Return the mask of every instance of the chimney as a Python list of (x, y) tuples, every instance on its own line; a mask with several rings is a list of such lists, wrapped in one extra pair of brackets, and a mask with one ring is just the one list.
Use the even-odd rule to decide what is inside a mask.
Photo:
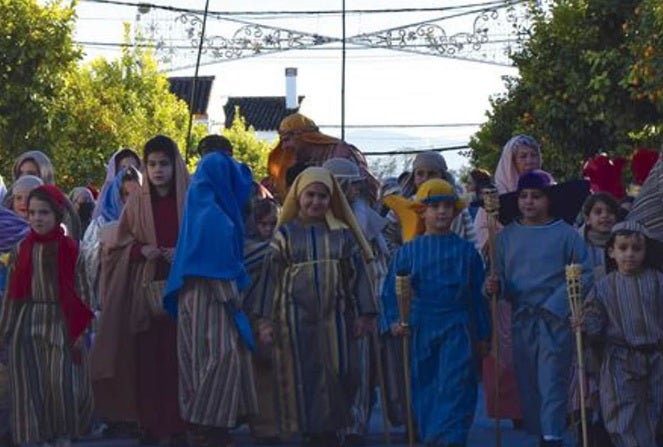
[(291, 67), (285, 68), (286, 86), (286, 110), (296, 110), (299, 106), (298, 101), (296, 84), (297, 72), (297, 68)]

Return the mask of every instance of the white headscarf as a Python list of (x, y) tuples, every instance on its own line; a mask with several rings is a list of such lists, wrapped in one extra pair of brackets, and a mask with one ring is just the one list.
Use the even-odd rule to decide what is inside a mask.
[(499, 194), (503, 194), (515, 191), (517, 188), (518, 179), (520, 175), (517, 170), (515, 160), (515, 156), (518, 149), (523, 146), (536, 149), (539, 155), (541, 161), (541, 152), (539, 143), (533, 137), (526, 135), (516, 135), (509, 140), (504, 146), (494, 176), (495, 184)]
[[(538, 151), (540, 160), (541, 160), (541, 152), (539, 143), (533, 137), (526, 135), (516, 135), (509, 140), (504, 146), (494, 175), (494, 183), (500, 195), (516, 191), (520, 174), (516, 168), (515, 158), (517, 150), (522, 147), (529, 147)], [(483, 248), (488, 240), (488, 222), (487, 215), (482, 207), (478, 211), (474, 221), (477, 241), (477, 246)], [(498, 230), (502, 228), (498, 221)]]

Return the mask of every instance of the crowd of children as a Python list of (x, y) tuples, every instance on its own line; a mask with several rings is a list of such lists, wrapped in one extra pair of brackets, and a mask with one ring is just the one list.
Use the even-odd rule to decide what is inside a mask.
[[(534, 138), (521, 134), (506, 142), (493, 179), (484, 169), (472, 173), (475, 192), (470, 209), (441, 155), (431, 152), (416, 155), (410, 175), (384, 181), (378, 198), (376, 182), (356, 148), (320, 133), (311, 120), (298, 114), (284, 121), (282, 140), (269, 162), (275, 188), (256, 182), (247, 166), (235, 160), (229, 140), (212, 134), (199, 143), (200, 162), (190, 177), (174, 141), (162, 134), (146, 142), (141, 155), (126, 148), (112, 155), (101, 192), (78, 187), (67, 198), (55, 185), (54, 167), (43, 153), (34, 150), (19, 157), (0, 214), (0, 335), (0, 429), (7, 433), (1, 442), (64, 447), (102, 427), (106, 436), (137, 436), (142, 444), (201, 447), (234, 445), (232, 430), (247, 422), (256, 443), (274, 446), (298, 436), (303, 446), (324, 447), (365, 444), (371, 411), (380, 396), (390, 426), (406, 425), (409, 435), (432, 447), (466, 447), (482, 385), (490, 417), (507, 419), (536, 437), (540, 446), (561, 447), (583, 405), (588, 411), (592, 445), (624, 447), (653, 447), (660, 437), (663, 396), (663, 281), (661, 258), (663, 161), (657, 161), (629, 215), (609, 192), (590, 191), (586, 181), (558, 184), (542, 167), (541, 147)], [(583, 311), (571, 318), (565, 271), (568, 264), (580, 265)], [(482, 208), (481, 188), (494, 185), (501, 197), (498, 215)], [(573, 333), (585, 333), (586, 370), (579, 374)], [(581, 383), (587, 388), (583, 402), (575, 391)], [(404, 286), (411, 298), (404, 308)]]

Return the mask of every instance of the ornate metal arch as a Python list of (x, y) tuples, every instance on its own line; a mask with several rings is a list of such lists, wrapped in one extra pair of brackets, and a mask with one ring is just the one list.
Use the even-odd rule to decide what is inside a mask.
[[(521, 0), (507, 0), (495, 6), (467, 11), (463, 15), (475, 14), (471, 28), (453, 32), (448, 25), (454, 16), (447, 16), (377, 31), (358, 34), (346, 37), (346, 45), (399, 51), (432, 56), (461, 59), (499, 65), (511, 65), (510, 55), (519, 50), (527, 37), (531, 25), (528, 2)], [(202, 64), (214, 63), (294, 50), (309, 49), (342, 42), (342, 38), (272, 26), (255, 21), (248, 21), (218, 14), (208, 17), (208, 32), (204, 37)], [(172, 70), (192, 65), (199, 44), (203, 18), (201, 13), (178, 13), (149, 10), (138, 15), (136, 22), (136, 41), (142, 44), (149, 42), (154, 45), (155, 54), (166, 69)], [(221, 28), (229, 30), (222, 35), (214, 32)], [(217, 25), (210, 28), (211, 21)]]

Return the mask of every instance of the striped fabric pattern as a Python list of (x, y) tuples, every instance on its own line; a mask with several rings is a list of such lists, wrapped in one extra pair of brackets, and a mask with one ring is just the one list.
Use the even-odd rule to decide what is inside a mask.
[(627, 219), (637, 221), (645, 225), (654, 238), (663, 242), (663, 157), (659, 155), (659, 160), (652, 169), (644, 184), (642, 185), (631, 210), (628, 215)]
[[(57, 281), (56, 244), (36, 244), (33, 253), (32, 297), (22, 302), (5, 299), (0, 320), (0, 333), (5, 337), (10, 336), (10, 348), (9, 365), (12, 407), (11, 423), (14, 442), (19, 443), (43, 442), (57, 438), (75, 438), (85, 434), (90, 424), (93, 408), (93, 398), (84, 357), (80, 365), (73, 362), (66, 326), (59, 303)], [(77, 284), (82, 297), (88, 296), (80, 287), (85, 282), (82, 259), (79, 258), (77, 266)], [(11, 267), (15, 258), (14, 251)]]
[(299, 432), (314, 433), (330, 432), (347, 427), (349, 422), (348, 401), (353, 392), (355, 378), (350, 377), (349, 365), (357, 361), (349, 356), (349, 333), (348, 322), (352, 315), (375, 314), (377, 310), (369, 276), (363, 263), (355, 251), (356, 243), (348, 230), (328, 230), (325, 224), (305, 225), (295, 220), (279, 228), (272, 242), (266, 267), (261, 278), (259, 294), (251, 306), (255, 314), (273, 321), (275, 331), (273, 353), (275, 376), (276, 403), (281, 430), (285, 433)]
[(232, 318), (224, 303), (239, 300), (239, 293), (234, 282), (196, 278), (189, 279), (180, 293), (178, 324), (179, 394), (181, 416), (184, 420), (195, 424), (213, 427), (234, 427), (239, 417), (257, 413), (257, 400), (254, 387), (254, 380), (250, 354), (240, 340)]
[(610, 434), (613, 442), (618, 447), (656, 445), (657, 426), (663, 413), (663, 273), (652, 270), (647, 270), (637, 275), (624, 275), (614, 272), (596, 283), (585, 303), (584, 328), (589, 334), (606, 342), (599, 378), (601, 408), (606, 428)]

